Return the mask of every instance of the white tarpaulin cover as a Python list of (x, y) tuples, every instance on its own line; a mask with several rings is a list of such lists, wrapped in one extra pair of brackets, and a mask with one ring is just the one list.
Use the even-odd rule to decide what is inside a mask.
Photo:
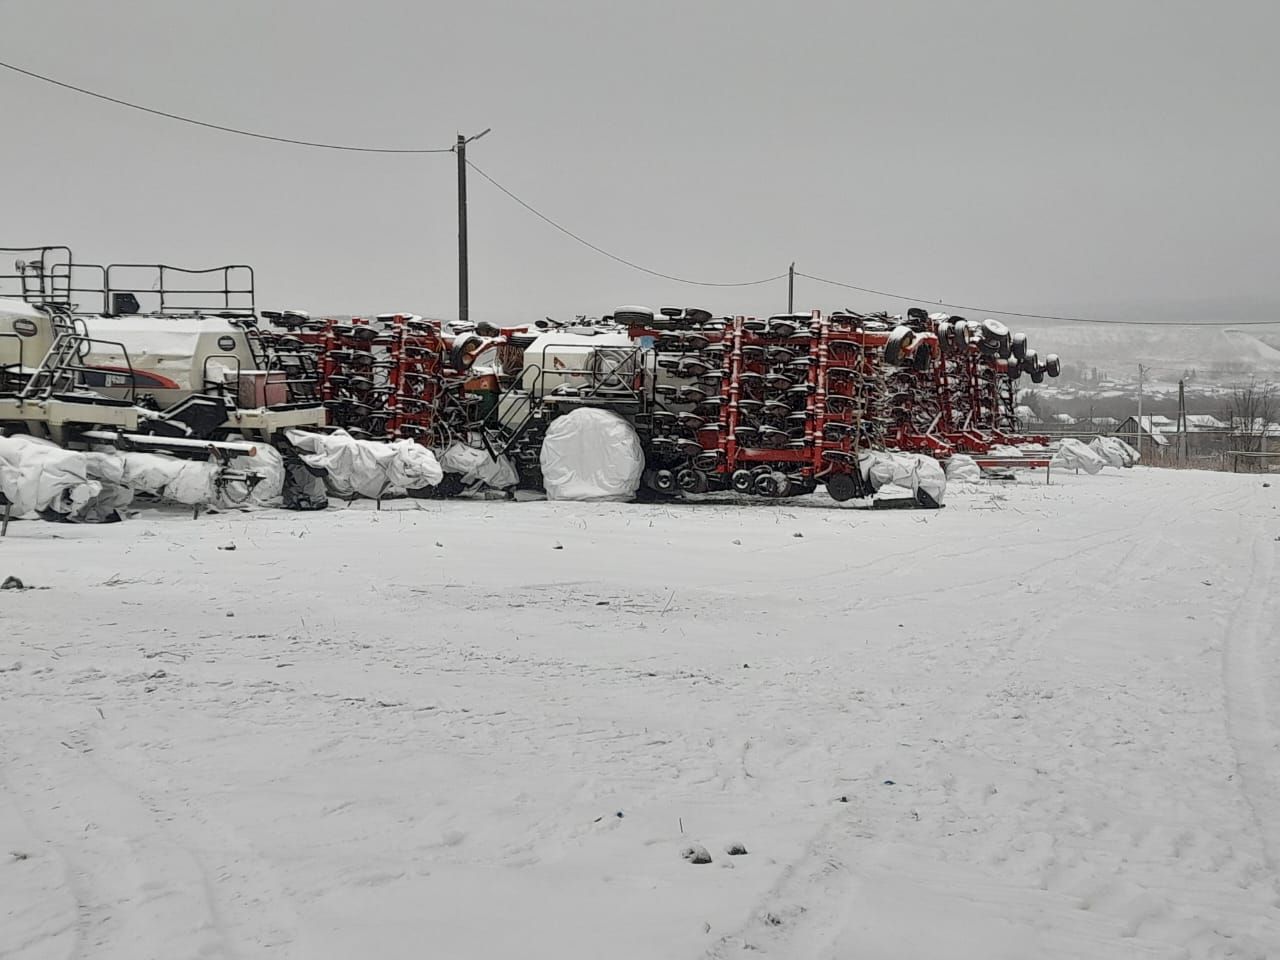
[(887, 485), (897, 486), (916, 494), (923, 491), (939, 505), (943, 503), (947, 481), (946, 473), (936, 459), (924, 455), (877, 452), (863, 454), (860, 462), (863, 476), (877, 491)]
[(580, 408), (553, 421), (546, 432), (540, 456), (544, 485), (549, 500), (604, 501), (627, 501), (634, 497), (639, 486), (644, 467), (644, 454), (638, 437), (629, 423), (615, 413), (595, 408)]
[(252, 457), (238, 456), (231, 459), (229, 466), (231, 470), (257, 475), (260, 479), (246, 498), (242, 489), (229, 495), (232, 502), (245, 502), (256, 505), (276, 505), (282, 495), (285, 473), (283, 458), (278, 450), (267, 444), (256, 444), (256, 455)]
[(484, 450), (458, 441), (441, 453), (438, 459), (443, 472), (460, 474), (464, 484), (482, 483), (495, 490), (504, 490), (516, 485), (519, 479), (515, 468), (506, 457), (493, 458)]
[(24, 435), (0, 438), (0, 489), (12, 505), (12, 515), (20, 516), (46, 510), (73, 516), (86, 509), (103, 491), (102, 483), (89, 477), (87, 460), (83, 453), (65, 450), (48, 441)]
[(1132, 467), (1140, 458), (1138, 451), (1121, 439), (1114, 437), (1097, 436), (1090, 442), (1089, 447), (1103, 459), (1110, 466), (1121, 468)]
[(146, 493), (168, 501), (194, 506), (212, 504), (217, 496), (216, 479), (219, 468), (215, 462), (186, 460), (163, 454), (131, 452), (107, 454), (123, 461), (123, 482), (136, 493)]
[(1082, 469), (1089, 474), (1097, 474), (1106, 465), (1106, 461), (1096, 452), (1080, 440), (1072, 438), (1064, 438), (1061, 442), (1059, 449), (1051, 461), (1053, 466), (1063, 466), (1070, 468)]
[(945, 467), (945, 474), (948, 482), (977, 481), (981, 479), (981, 469), (971, 456), (960, 454), (954, 454), (948, 460)]
[(411, 489), (434, 487), (442, 480), (443, 472), (433, 453), (427, 448), (410, 440), (401, 440), (390, 443), (378, 442), (354, 438), (343, 429), (324, 435), (289, 429), (285, 434), (307, 464), (327, 471), (326, 486), (334, 496), (349, 497), (356, 495), (369, 498), (400, 495)]

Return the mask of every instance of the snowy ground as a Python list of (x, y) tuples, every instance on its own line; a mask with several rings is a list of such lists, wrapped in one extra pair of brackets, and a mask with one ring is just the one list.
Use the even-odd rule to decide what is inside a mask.
[[(740, 507), (415, 502), (305, 516), (274, 512), (203, 517), (158, 514), (115, 526), (14, 525), (0, 547), (0, 571), (42, 588), (0, 595), (0, 958), (611, 958), (1174, 958), (1280, 956), (1280, 645), (1275, 632), (1280, 490), (1252, 477), (1143, 469), (956, 491), (943, 512), (860, 512), (801, 502)], [(714, 862), (695, 866), (679, 855), (688, 842), (704, 843)]]

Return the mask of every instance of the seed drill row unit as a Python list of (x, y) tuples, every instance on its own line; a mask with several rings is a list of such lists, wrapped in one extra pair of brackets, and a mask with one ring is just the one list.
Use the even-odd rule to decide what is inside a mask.
[(1041, 440), (1017, 435), (1014, 382), (1025, 373), (1035, 382), (1059, 372), (1055, 356), (1041, 361), (1023, 338), (994, 321), (975, 322), (913, 309), (903, 318), (851, 313), (716, 318), (705, 310), (622, 308), (591, 329), (484, 329), (455, 335), (437, 323), (407, 314), (323, 321), (299, 312), (257, 313), (251, 267), (238, 265), (193, 271), (159, 265), (92, 265), (75, 262), (65, 246), (0, 251), (16, 257), (14, 274), (0, 274), (0, 311), (12, 329), (0, 329), (0, 428), (34, 433), (71, 446), (103, 443), (197, 456), (246, 452), (246, 441), (282, 445), (285, 428), (345, 429), (358, 437), (383, 440), (410, 439), (440, 449), (461, 438), (513, 458), (526, 485), (540, 485), (539, 456), (546, 427), (555, 417), (581, 406), (611, 409), (634, 425), (646, 454), (644, 485), (658, 493), (728, 490), (777, 497), (808, 492), (823, 484), (837, 500), (866, 494), (859, 454), (879, 449), (927, 452), (943, 460), (957, 451), (984, 455), (994, 446)]
[[(623, 334), (579, 338), (545, 333), (523, 349), (518, 380), (507, 388), (490, 423), (497, 427), (493, 447), (512, 456), (527, 484), (537, 485), (541, 439), (550, 420), (578, 406), (606, 407), (620, 413), (634, 425), (646, 452), (645, 486), (660, 493), (726, 490), (777, 497), (809, 492), (822, 483), (837, 501), (868, 494), (859, 465), (859, 453), (880, 448), (923, 452), (944, 459), (959, 451), (987, 456), (994, 446), (1043, 443), (1046, 438), (1018, 436), (1014, 416), (1015, 380), (1026, 371), (1036, 382), (1059, 371), (1056, 357), (1041, 363), (1024, 341), (994, 320), (980, 324), (913, 310), (905, 320), (851, 313), (778, 315), (767, 319), (713, 317), (703, 310), (621, 308), (610, 319)], [(1043, 461), (1026, 456), (1026, 465), (1041, 465)]]

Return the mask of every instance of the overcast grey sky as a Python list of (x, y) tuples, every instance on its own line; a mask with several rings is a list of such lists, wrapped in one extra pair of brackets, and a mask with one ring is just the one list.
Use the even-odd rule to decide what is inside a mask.
[[(721, 282), (799, 270), (874, 287), (991, 306), (1072, 311), (1143, 302), (1244, 297), (1276, 301), (1280, 216), (1277, 179), (1280, 3), (1169, 0), (901, 2), (535, 2), (383, 0), (112, 0), (0, 0), (0, 59), (127, 99), (216, 122), (292, 137), (379, 145), (448, 146), (456, 133), (493, 128), (470, 158), (514, 192), (595, 243), (662, 272)], [(245, 260), (258, 266), (260, 304), (333, 311), (405, 309), (446, 317), (456, 314), (454, 157), (335, 154), (242, 139), (128, 111), (0, 71), (5, 123), (0, 245), (67, 243), (84, 259), (204, 265)], [(718, 312), (767, 312), (785, 307), (785, 285), (715, 291), (660, 281), (606, 260), (551, 230), (473, 174), (471, 186), (472, 318), (503, 321), (604, 311), (624, 302), (702, 304)], [(801, 282), (797, 306), (879, 308), (885, 301)]]

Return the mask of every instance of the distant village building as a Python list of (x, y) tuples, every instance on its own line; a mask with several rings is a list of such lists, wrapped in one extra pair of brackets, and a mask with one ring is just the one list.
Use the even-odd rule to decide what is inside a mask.
[(1170, 446), (1170, 439), (1165, 434), (1165, 427), (1174, 428), (1174, 422), (1163, 416), (1143, 416), (1140, 424), (1136, 415), (1125, 418), (1112, 432), (1138, 450), (1143, 458), (1149, 461), (1160, 459), (1164, 455), (1164, 450)]

